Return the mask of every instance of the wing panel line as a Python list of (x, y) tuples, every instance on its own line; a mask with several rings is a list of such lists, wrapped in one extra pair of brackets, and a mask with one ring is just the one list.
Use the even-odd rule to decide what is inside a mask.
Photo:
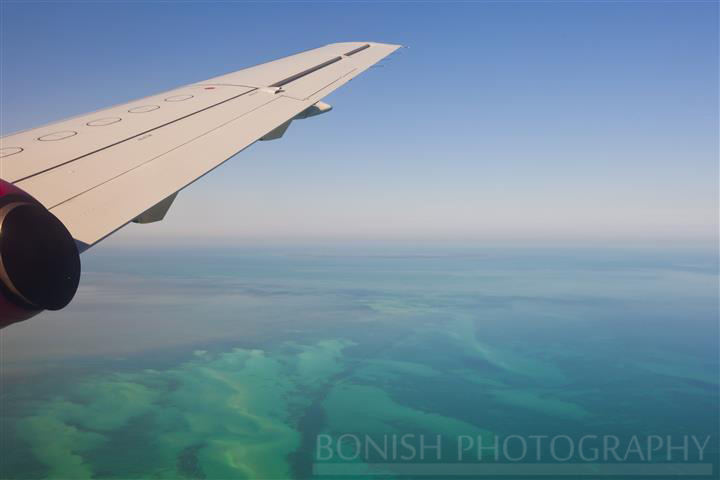
[(157, 130), (166, 126), (172, 124), (189, 117), (203, 112), (257, 90), (257, 88), (253, 88), (252, 90), (247, 91), (191, 113), (174, 119), (166, 123), (144, 131), (110, 144), (106, 145), (101, 148), (91, 151), (82, 155), (52, 166), (21, 178), (16, 179), (11, 182), (14, 184), (23, 181), (71, 163), (88, 156), (113, 147), (121, 143)]
[(116, 179), (162, 157), (199, 139), (228, 124), (233, 122), (266, 106), (279, 98), (278, 97), (256, 107), (218, 125), (209, 130), (205, 131), (201, 134), (194, 137), (160, 154), (150, 158), (134, 166), (95, 185), (69, 197), (51, 206), (45, 206), (50, 210), (60, 206), (82, 195)]

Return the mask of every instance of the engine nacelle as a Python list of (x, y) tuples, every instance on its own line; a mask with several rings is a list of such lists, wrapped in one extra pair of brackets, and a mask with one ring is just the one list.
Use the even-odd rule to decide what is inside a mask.
[(43, 310), (59, 310), (71, 301), (78, 287), (81, 270), (79, 252), (75, 241), (63, 223), (30, 195), (10, 183), (0, 180), (0, 328), (31, 317)]

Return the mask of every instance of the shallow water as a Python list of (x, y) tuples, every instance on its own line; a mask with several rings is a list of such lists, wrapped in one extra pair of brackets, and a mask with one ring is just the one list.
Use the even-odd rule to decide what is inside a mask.
[[(483, 462), (508, 463), (522, 454), (521, 441), (547, 435), (544, 446), (528, 451), (519, 463), (586, 463), (576, 442), (584, 436), (619, 439), (618, 455), (591, 462), (599, 475), (608, 463), (703, 463), (718, 471), (718, 258), (700, 252), (485, 249), (305, 248), (146, 252), (97, 250), (84, 258), (84, 279), (74, 303), (64, 311), (45, 314), (2, 331), (2, 451), (0, 473), (3, 478), (306, 478), (323, 473), (322, 464), (350, 465), (356, 474), (400, 474), (397, 464), (479, 463), (476, 445), (516, 436), (496, 461), (491, 449), (482, 450)], [(689, 437), (686, 450), (657, 448), (650, 460), (646, 443), (651, 435), (677, 446)], [(692, 437), (707, 442), (701, 457)], [(550, 453), (548, 440), (559, 439)]]

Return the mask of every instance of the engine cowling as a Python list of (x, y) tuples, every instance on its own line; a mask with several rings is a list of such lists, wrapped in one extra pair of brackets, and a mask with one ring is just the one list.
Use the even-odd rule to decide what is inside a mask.
[(75, 240), (61, 221), (30, 195), (19, 188), (0, 179), (0, 328), (31, 317), (43, 310), (59, 310), (68, 304), (74, 296), (79, 283), (81, 268), (79, 253)]

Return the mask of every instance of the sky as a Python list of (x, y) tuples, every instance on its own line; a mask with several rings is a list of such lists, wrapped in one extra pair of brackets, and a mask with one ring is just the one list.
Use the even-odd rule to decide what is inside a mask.
[(422, 2), (245, 2), (1, 2), (0, 129), (4, 134), (131, 100), (333, 42), (372, 41), (404, 44), (407, 48), (324, 99), (335, 107), (329, 114), (294, 123), (281, 140), (256, 144), (180, 193), (165, 221), (149, 225), (130, 225), (103, 242), (112, 246), (313, 242), (343, 243), (368, 242), (560, 245), (716, 246), (718, 233), (718, 2)]

